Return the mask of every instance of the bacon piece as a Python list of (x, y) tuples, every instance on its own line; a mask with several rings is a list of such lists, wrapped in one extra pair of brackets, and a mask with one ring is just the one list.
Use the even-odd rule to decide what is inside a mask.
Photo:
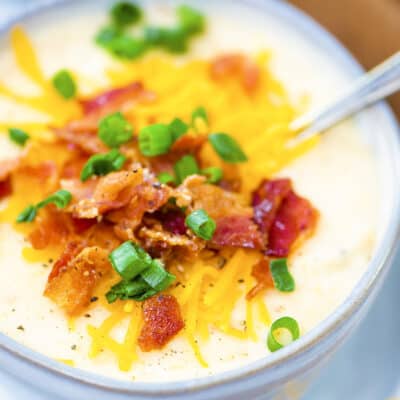
[(205, 248), (205, 242), (201, 239), (188, 232), (188, 235), (173, 234), (162, 229), (161, 224), (155, 224), (152, 228), (143, 227), (139, 230), (138, 235), (142, 245), (153, 257), (160, 257), (165, 260), (168, 258), (177, 258), (181, 260), (192, 260)]
[(178, 235), (184, 235), (187, 230), (185, 223), (185, 215), (182, 211), (178, 210), (169, 210), (165, 212), (157, 212), (154, 216), (157, 220), (161, 221), (163, 228), (169, 232)]
[(143, 307), (144, 325), (139, 336), (138, 341), (141, 350), (147, 352), (153, 350), (162, 348), (184, 327), (184, 323), (180, 311), (179, 305), (175, 297), (168, 295), (157, 295), (145, 301)]
[(88, 160), (88, 158), (86, 155), (80, 154), (79, 153), (72, 158), (64, 163), (61, 170), (60, 177), (62, 179), (80, 179), (80, 175), (82, 170), (84, 166)]
[(89, 155), (108, 152), (108, 150), (104, 143), (99, 138), (96, 133), (98, 121), (91, 121), (91, 119), (83, 120), (78, 123), (77, 122), (73, 122), (62, 128), (53, 129), (53, 131), (57, 137), (70, 145), (74, 149), (76, 148)]
[(134, 231), (140, 224), (145, 213), (153, 213), (165, 204), (168, 200), (170, 196), (170, 188), (164, 185), (160, 185), (152, 178), (146, 179), (146, 181), (136, 187), (129, 204), (122, 208), (111, 212), (107, 214), (106, 218), (115, 224), (115, 231), (118, 237), (122, 240), (129, 240), (134, 238)]
[(251, 300), (253, 298), (259, 293), (264, 290), (268, 288), (273, 288), (274, 284), (270, 270), (270, 263), (268, 258), (264, 256), (258, 263), (253, 266), (252, 271), (252, 275), (257, 281), (256, 285), (247, 293), (246, 298), (247, 300)]
[(145, 92), (142, 82), (134, 82), (125, 86), (105, 91), (92, 98), (81, 100), (81, 104), (83, 108), (85, 114), (91, 114), (96, 113), (106, 108), (108, 112), (111, 112), (119, 109), (125, 103), (132, 100), (145, 93), (149, 94), (149, 92)]
[(182, 155), (188, 153), (197, 154), (207, 140), (207, 135), (200, 135), (184, 134), (177, 139), (173, 144), (170, 151), (178, 155)]
[(64, 260), (59, 263), (56, 270), (50, 274), (44, 293), (44, 295), (48, 297), (53, 301), (69, 315), (75, 315), (80, 313), (90, 302), (95, 287), (99, 280), (111, 270), (111, 266), (108, 260), (108, 251), (95, 246), (85, 248), (75, 255), (75, 249), (72, 249), (73, 257), (71, 255), (65, 256)]
[[(194, 209), (205, 209), (212, 218), (217, 219), (222, 217), (235, 215), (252, 216), (253, 212), (251, 208), (246, 206), (244, 200), (240, 195), (224, 190), (217, 186), (205, 183), (206, 178), (197, 175), (193, 175), (185, 179), (185, 180), (181, 186), (175, 190), (172, 196), (179, 198), (179, 194), (187, 196)], [(189, 204), (177, 204), (181, 207)]]
[(11, 179), (9, 177), (4, 180), (5, 181), (0, 181), (0, 200), (7, 196), (11, 195), (12, 191)]
[(81, 200), (88, 199), (92, 198), (95, 190), (99, 180), (94, 179), (90, 179), (84, 182), (79, 179), (62, 179), (60, 182), (61, 187), (71, 193), (73, 197), (73, 202), (77, 202)]
[(84, 247), (84, 243), (76, 241), (68, 242), (63, 252), (58, 260), (54, 264), (52, 269), (48, 277), (48, 281), (52, 280), (62, 273), (67, 267), (71, 260), (77, 256), (81, 251)]
[(66, 241), (70, 236), (73, 231), (71, 224), (71, 217), (62, 211), (58, 210), (53, 206), (48, 206), (45, 210), (41, 211), (35, 222), (35, 229), (27, 236), (34, 249), (43, 249), (51, 245), (58, 245)]
[(87, 219), (76, 218), (72, 217), (72, 224), (74, 228), (75, 233), (79, 235), (83, 233), (89, 229), (97, 223), (97, 218)]
[(19, 168), (19, 172), (37, 178), (40, 183), (44, 183), (51, 178), (56, 180), (57, 176), (57, 164), (53, 161), (45, 161), (41, 163), (36, 165), (24, 165)]
[(277, 212), (282, 202), (289, 193), (292, 187), (291, 181), (288, 179), (276, 179), (274, 180), (263, 180), (258, 187), (252, 194), (252, 203), (254, 210), (254, 220), (264, 235), (264, 240), (267, 244), (268, 234), (269, 230), (273, 222)]
[(2, 160), (0, 162), (0, 182), (7, 180), (7, 179), (10, 175), (18, 166), (20, 162), (20, 158), (14, 158), (16, 159)]
[(288, 256), (290, 250), (295, 241), (302, 235), (311, 234), (315, 227), (318, 217), (318, 213), (308, 200), (299, 196), (291, 190), (286, 198), (285, 198), (280, 207), (269, 231), (269, 240), (267, 254), (276, 257), (284, 257)]
[[(102, 177), (96, 181), (90, 180), (84, 183), (77, 181), (62, 182), (63, 187), (70, 190), (74, 197), (77, 201), (71, 207), (74, 218), (95, 218), (109, 211), (121, 208), (127, 205), (135, 194), (136, 187), (140, 185), (143, 180), (143, 170), (138, 168), (134, 168), (130, 170), (114, 172)], [(92, 194), (90, 192), (94, 186)]]
[(245, 216), (225, 216), (227, 217), (222, 217), (216, 220), (217, 227), (210, 243), (214, 246), (219, 247), (223, 247), (227, 246), (232, 247), (237, 247), (253, 249), (263, 249), (263, 238), (256, 224), (252, 221), (251, 217)]
[(226, 54), (228, 55), (223, 55), (216, 58), (211, 65), (211, 75), (213, 79), (220, 80), (229, 77), (236, 77), (240, 79), (243, 87), (248, 93), (253, 93), (258, 86), (260, 81), (260, 72), (258, 66), (250, 59), (240, 54)]

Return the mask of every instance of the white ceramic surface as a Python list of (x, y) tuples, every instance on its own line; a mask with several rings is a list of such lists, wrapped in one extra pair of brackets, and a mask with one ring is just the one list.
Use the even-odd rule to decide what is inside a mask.
[[(385, 326), (385, 336), (377, 327), (385, 321), (387, 313), (397, 311), (394, 302), (399, 297), (395, 283), (400, 280), (397, 269), (393, 269), (388, 281), (369, 317), (358, 330), (358, 334), (342, 350), (335, 358), (315, 387), (305, 398), (309, 400), (357, 399), (370, 400), (384, 400), (389, 393), (391, 384), (388, 380), (388, 374), (393, 379), (394, 375), (387, 373), (400, 370), (393, 357), (393, 346), (397, 338), (393, 336), (400, 325), (400, 320), (391, 317), (390, 324)], [(29, 386), (14, 378), (9, 377), (6, 373), (0, 372), (0, 399), (4, 400), (37, 399), (47, 400), (47, 397), (44, 392)], [(18, 12), (21, 8), (26, 12), (26, 6), (34, 7), (41, 1), (0, 0), (0, 16), (5, 19), (6, 12)], [(337, 340), (341, 340), (348, 332), (346, 328), (337, 336)], [(67, 383), (62, 390), (66, 398), (72, 398), (68, 395)], [(374, 380), (379, 383), (384, 382), (384, 384), (371, 386)], [(225, 398), (226, 393), (214, 398)], [(48, 399), (55, 399), (55, 395), (50, 395)], [(2, 365), (2, 369), (7, 369), (7, 365)], [(377, 368), (378, 360), (382, 363)], [(368, 371), (372, 371), (374, 376), (370, 375)], [(31, 380), (26, 375), (24, 379)], [(387, 372), (380, 374), (387, 368)], [(47, 377), (50, 383), (51, 377)]]

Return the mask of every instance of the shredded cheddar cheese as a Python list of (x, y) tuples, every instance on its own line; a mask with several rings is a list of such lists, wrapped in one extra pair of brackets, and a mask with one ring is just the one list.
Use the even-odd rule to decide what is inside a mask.
[[(260, 180), (273, 174), (314, 145), (316, 139), (309, 140), (295, 147), (287, 147), (288, 140), (295, 135), (288, 130), (288, 124), (294, 117), (297, 111), (290, 102), (282, 85), (274, 78), (267, 65), (268, 58), (261, 54), (257, 59), (261, 73), (261, 87), (250, 96), (236, 80), (216, 81), (210, 77), (210, 61), (196, 60), (178, 63), (168, 57), (146, 57), (133, 63), (122, 64), (117, 68), (106, 72), (112, 87), (118, 87), (134, 81), (141, 81), (145, 88), (157, 94), (155, 100), (142, 104), (135, 104), (127, 113), (127, 118), (133, 123), (136, 132), (153, 120), (168, 123), (178, 116), (188, 122), (193, 109), (201, 105), (208, 110), (212, 132), (228, 132), (240, 143), (250, 161), (237, 167), (243, 183), (242, 194), (247, 197)], [(222, 268), (216, 268), (211, 260), (198, 260), (191, 265), (172, 266), (171, 270), (180, 284), (168, 290), (179, 302), (185, 322), (184, 334), (201, 366), (207, 367), (208, 363), (202, 356), (201, 343), (207, 340), (215, 329), (239, 339), (248, 340), (257, 340), (256, 323), (271, 325), (271, 319), (267, 306), (260, 295), (245, 304), (243, 319), (246, 325), (238, 326), (232, 322), (232, 314), (248, 290), (253, 286), (255, 281), (251, 274), (251, 268), (259, 259), (260, 253), (237, 249)], [(44, 76), (32, 45), (20, 27), (13, 29), (11, 36), (16, 62), (21, 71), (41, 88), (41, 95), (34, 97), (21, 96), (0, 82), (0, 95), (8, 97), (45, 113), (49, 118), (48, 124), (29, 122), (16, 124), (29, 131), (34, 139), (40, 140), (41, 145), (31, 149), (38, 161), (45, 158), (39, 152), (58, 154), (52, 158), (61, 162), (67, 157), (51, 141), (48, 126), (64, 126), (69, 120), (80, 117), (80, 109), (77, 101), (61, 99), (49, 83), (51, 78)], [(114, 353), (121, 371), (129, 371), (140, 354), (136, 343), (142, 324), (141, 304), (133, 301), (107, 304), (104, 299), (91, 307), (105, 307), (110, 314), (99, 326), (87, 325), (87, 331), (91, 338), (90, 358), (95, 358), (103, 349)], [(28, 201), (33, 203), (41, 199), (48, 188), (29, 187), (30, 183), (21, 175), (13, 182), (17, 192), (25, 195), (14, 195), (9, 201), (6, 209), (0, 212), (1, 222), (13, 222), (17, 214)], [(49, 253), (25, 248), (23, 254), (26, 260), (32, 262), (55, 257), (59, 249)], [(202, 155), (211, 165), (225, 167), (207, 144)], [(124, 326), (124, 337), (118, 341), (113, 335), (113, 330), (119, 326)], [(0, 121), (0, 131), (13, 125), (12, 121)], [(111, 287), (109, 280), (99, 289), (99, 298), (104, 298), (105, 286)], [(203, 121), (196, 121), (197, 128), (202, 131), (208, 131)], [(71, 360), (61, 360), (69, 365), (73, 365)]]

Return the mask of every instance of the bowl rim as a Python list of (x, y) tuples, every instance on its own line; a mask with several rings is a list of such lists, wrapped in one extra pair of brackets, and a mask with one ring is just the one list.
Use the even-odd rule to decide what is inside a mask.
[[(21, 344), (0, 332), (0, 349), (32, 366), (83, 385), (117, 394), (146, 395), (176, 395), (203, 390), (249, 378), (256, 378), (282, 366), (286, 362), (292, 361), (312, 350), (333, 332), (343, 326), (352, 314), (356, 312), (367, 298), (388, 265), (388, 261), (394, 254), (396, 247), (396, 238), (400, 236), (400, 196), (395, 196), (395, 205), (391, 211), (391, 223), (385, 230), (381, 241), (366, 270), (356, 285), (339, 307), (309, 332), (293, 343), (277, 352), (235, 369), (217, 373), (211, 376), (185, 380), (176, 380), (168, 382), (131, 382), (109, 377), (62, 364)], [(347, 69), (348, 75), (357, 76), (364, 71), (351, 53), (331, 34), (311, 17), (292, 5), (280, 0), (241, 0), (242, 5), (265, 12), (269, 12), (287, 22), (291, 22), (296, 29), (309, 37), (319, 37), (315, 46), (335, 54), (336, 63), (338, 67)], [(393, 177), (400, 181), (400, 131), (398, 123), (392, 111), (386, 102), (380, 102), (372, 108), (378, 111), (389, 128), (385, 138), (391, 141), (393, 172)], [(67, 6), (80, 0), (45, 0), (38, 6), (28, 7), (23, 11), (0, 27), (0, 36), (3, 36), (14, 23), (22, 23), (44, 12)]]

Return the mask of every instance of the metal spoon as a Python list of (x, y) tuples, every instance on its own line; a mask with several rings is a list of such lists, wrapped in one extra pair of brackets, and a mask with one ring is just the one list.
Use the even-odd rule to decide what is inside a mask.
[(291, 131), (298, 132), (298, 136), (291, 141), (293, 145), (320, 133), (331, 127), (340, 121), (360, 110), (392, 94), (400, 89), (400, 51), (389, 58), (359, 78), (350, 88), (328, 105), (320, 108), (314, 109), (295, 119), (289, 126)]

